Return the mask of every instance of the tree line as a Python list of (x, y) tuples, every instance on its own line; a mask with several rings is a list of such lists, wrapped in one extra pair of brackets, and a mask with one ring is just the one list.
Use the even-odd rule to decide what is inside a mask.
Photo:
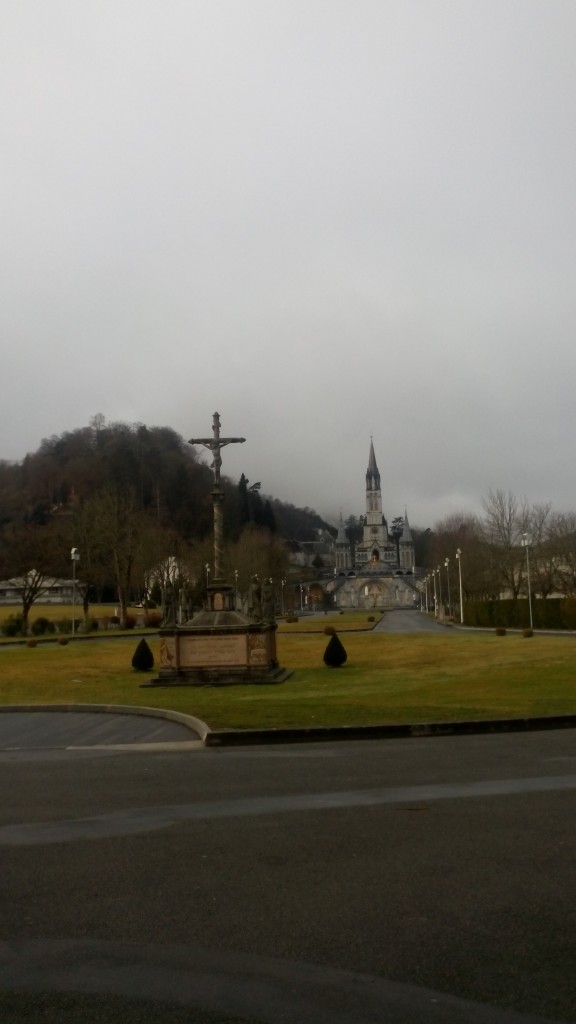
[(456, 553), (460, 549), (463, 600), (495, 600), (503, 596), (516, 600), (528, 596), (528, 583), (534, 597), (546, 598), (551, 596), (576, 597), (576, 513), (555, 512), (550, 503), (532, 504), (510, 492), (498, 489), (489, 491), (482, 501), (482, 515), (452, 514), (442, 520), (427, 535), (423, 563), (428, 572), (440, 567), (444, 579), (447, 571), (452, 583), (452, 594), (459, 583)]

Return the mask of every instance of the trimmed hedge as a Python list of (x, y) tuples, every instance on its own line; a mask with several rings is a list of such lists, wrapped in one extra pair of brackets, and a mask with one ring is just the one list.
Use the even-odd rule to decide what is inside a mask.
[[(505, 628), (518, 629), (528, 628), (530, 624), (530, 615), (528, 598), (520, 598), (515, 601), (511, 599), (466, 602), (464, 608), (464, 621), (466, 625), (487, 628), (495, 628), (500, 625)], [(565, 630), (576, 630), (576, 598), (555, 598), (541, 599), (532, 599), (533, 625), (535, 629)]]
[(327, 667), (339, 667), (345, 663), (347, 659), (347, 652), (335, 631), (331, 637), (325, 650), (323, 660)]

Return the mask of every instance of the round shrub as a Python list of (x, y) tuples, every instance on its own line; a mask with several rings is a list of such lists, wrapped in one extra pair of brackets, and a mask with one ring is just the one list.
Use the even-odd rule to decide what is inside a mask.
[(375, 622), (375, 617), (374, 615), (370, 615), (367, 617), (367, 621), (370, 622)]
[(2, 624), (2, 630), (4, 635), (10, 637), (16, 636), (22, 633), (23, 629), (23, 620), (21, 615), (15, 615), (11, 614)]
[(162, 621), (162, 612), (155, 610), (148, 610), (145, 615), (144, 622), (145, 626), (149, 628), (160, 628)]
[(26, 642), (27, 647), (32, 648), (36, 647), (37, 645), (37, 639), (35, 638), (29, 638)]
[(506, 628), (501, 626), (497, 626), (495, 630), (495, 634), (498, 636), (505, 636), (506, 634)]
[(525, 628), (522, 633), (522, 636), (527, 638), (532, 637), (533, 637), (534, 633), (532, 628)]
[(70, 642), (69, 641), (68, 637), (64, 636), (60, 636), (58, 639), (58, 643), (61, 645), (66, 645)]
[(40, 615), (32, 624), (31, 627), (31, 631), (34, 636), (55, 633), (55, 628), (54, 623), (47, 618)]

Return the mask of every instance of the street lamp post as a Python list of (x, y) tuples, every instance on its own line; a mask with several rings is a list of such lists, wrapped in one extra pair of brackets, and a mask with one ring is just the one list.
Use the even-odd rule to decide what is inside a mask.
[(285, 613), (284, 594), (284, 589), (286, 581), (284, 577), (281, 580), (281, 614), (283, 618)]
[(238, 571), (236, 568), (234, 571), (235, 588), (234, 591), (234, 610), (237, 610), (238, 600)]
[(436, 574), (435, 570), (432, 570), (432, 576), (434, 595), (434, 615), (436, 619), (438, 616), (438, 604), (437, 597), (436, 578)]
[(75, 608), (76, 586), (76, 562), (79, 561), (80, 556), (77, 548), (73, 547), (70, 554), (72, 563), (72, 635), (74, 638), (75, 632)]
[(531, 586), (530, 572), (529, 549), (531, 540), (527, 533), (522, 533), (522, 546), (524, 546), (526, 550), (527, 576), (528, 588), (529, 615), (530, 621), (530, 628), (533, 629), (533, 616), (532, 609)]
[(444, 611), (443, 606), (442, 590), (441, 573), (441, 567), (438, 565), (437, 570), (439, 590), (439, 603), (441, 615), (440, 616), (443, 620), (444, 616), (443, 611)]
[(450, 581), (449, 568), (449, 564), (450, 560), (448, 556), (445, 559), (445, 564), (447, 576), (448, 603), (448, 612), (450, 618), (452, 614), (451, 604)]
[(459, 589), (460, 611), (460, 621), (462, 625), (464, 623), (463, 604), (462, 578), (461, 563), (461, 550), (459, 547), (456, 552), (456, 558), (458, 562), (459, 582)]

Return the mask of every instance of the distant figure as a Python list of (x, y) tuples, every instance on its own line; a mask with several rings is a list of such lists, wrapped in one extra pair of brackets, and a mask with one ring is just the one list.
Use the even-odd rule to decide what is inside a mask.
[(267, 578), (264, 582), (261, 593), (262, 617), (265, 622), (274, 622), (275, 618), (275, 605), (274, 590), (272, 578)]
[(193, 591), (190, 584), (186, 584), (181, 590), (180, 601), (180, 606), (181, 622), (183, 623), (188, 621), (193, 616)]
[(176, 596), (174, 586), (172, 582), (168, 580), (165, 586), (164, 597), (164, 617), (162, 625), (165, 626), (176, 626), (176, 621), (177, 610), (176, 603)]
[(248, 592), (248, 616), (256, 621), (262, 620), (262, 599), (261, 590), (257, 574), (252, 576)]

